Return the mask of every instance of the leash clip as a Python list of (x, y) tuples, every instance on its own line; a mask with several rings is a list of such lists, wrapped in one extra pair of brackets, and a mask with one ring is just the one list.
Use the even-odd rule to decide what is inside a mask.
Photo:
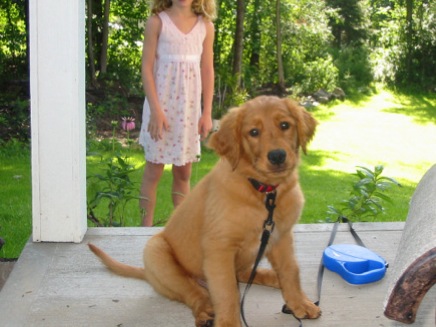
[(269, 211), (274, 210), (275, 206), (275, 201), (277, 193), (277, 192), (278, 191), (274, 190), (270, 192), (268, 192), (267, 191), (266, 196), (265, 205), (267, 210)]
[(270, 235), (273, 232), (275, 225), (274, 221), (268, 222), (270, 221), (265, 221), (263, 227), (264, 231), (268, 231)]
[(276, 206), (275, 204), (276, 194), (277, 194), (276, 190), (274, 190), (271, 192), (266, 193), (265, 206), (268, 212), (268, 216), (266, 220), (264, 222), (263, 228), (271, 233), (273, 232), (275, 224), (273, 217), (274, 210)]

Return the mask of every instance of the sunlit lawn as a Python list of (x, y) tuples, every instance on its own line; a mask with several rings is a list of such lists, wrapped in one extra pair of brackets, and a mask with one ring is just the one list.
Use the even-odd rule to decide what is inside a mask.
[[(301, 182), (306, 198), (306, 204), (301, 223), (324, 222), (326, 217), (327, 205), (337, 204), (342, 200), (348, 198), (356, 166), (372, 167), (380, 164), (385, 166), (384, 175), (397, 179), (403, 186), (402, 188), (393, 187), (388, 194), (395, 202), (386, 205), (386, 212), (376, 219), (383, 221), (392, 221), (405, 220), (410, 199), (417, 184), (422, 176), (436, 161), (436, 96), (398, 96), (386, 91), (382, 91), (375, 95), (333, 104), (326, 107), (318, 107), (312, 112), (319, 122), (316, 135), (308, 148), (308, 155), (303, 157), (300, 169)], [(31, 232), (31, 185), (29, 152), (0, 150), (0, 236), (6, 240), (6, 244), (0, 252), (0, 257), (17, 257)], [(171, 169), (167, 167), (158, 189), (158, 204), (155, 219), (158, 224), (162, 224), (169, 216), (172, 210), (171, 197)], [(216, 155), (209, 151), (203, 151), (202, 160), (193, 167), (192, 184), (198, 182), (211, 168), (217, 160)], [(142, 149), (137, 146), (131, 153), (131, 162), (138, 169), (131, 175), (139, 190), (144, 164)], [(126, 209), (126, 226), (140, 226), (140, 216), (137, 201), (131, 200)], [(98, 157), (87, 157), (87, 175), (103, 172)], [(95, 212), (102, 217), (107, 213), (107, 208), (103, 206)]]
[(301, 222), (314, 222), (325, 218), (323, 210), (328, 204), (335, 204), (348, 196), (353, 178), (350, 174), (354, 173), (356, 166), (365, 166), (369, 168), (380, 164), (385, 167), (384, 175), (397, 179), (404, 187), (400, 188), (393, 188), (388, 192), (395, 202), (386, 205), (386, 213), (377, 219), (388, 221), (405, 220), (409, 201), (414, 189), (422, 176), (436, 161), (436, 95), (431, 98), (424, 97), (419, 101), (411, 97), (394, 95), (383, 90), (379, 94), (365, 98), (358, 102), (347, 101), (330, 107), (315, 110), (314, 114), (320, 121), (316, 135), (310, 146), (310, 150), (302, 165), (302, 182), (306, 197), (306, 208)]

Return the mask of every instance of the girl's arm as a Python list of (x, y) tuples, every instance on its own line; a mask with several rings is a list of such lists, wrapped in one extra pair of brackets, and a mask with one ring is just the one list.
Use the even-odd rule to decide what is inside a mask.
[(148, 132), (150, 133), (151, 137), (154, 141), (161, 139), (163, 135), (163, 131), (168, 129), (168, 123), (161, 107), (158, 98), (153, 74), (158, 40), (161, 28), (161, 21), (159, 17), (153, 14), (148, 20), (145, 27), (143, 47), (142, 58), (141, 77), (142, 75), (143, 88), (147, 98), (150, 108), (150, 119), (148, 127)]
[(203, 51), (201, 59), (201, 76), (202, 84), (203, 106), (202, 114), (201, 118), (199, 122), (199, 133), (203, 139), (206, 138), (212, 128), (212, 105), (214, 90), (214, 77), (213, 56), (214, 30), (214, 26), (212, 22), (206, 20), (206, 36), (203, 42)]

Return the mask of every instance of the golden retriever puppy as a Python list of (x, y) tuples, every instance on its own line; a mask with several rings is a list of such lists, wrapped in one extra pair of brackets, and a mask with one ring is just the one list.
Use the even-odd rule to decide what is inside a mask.
[[(156, 291), (170, 299), (182, 302), (191, 308), (195, 319), (195, 326), (241, 327), (238, 282), (247, 282), (260, 245), (260, 239), (268, 212), (265, 206), (265, 194), (261, 190), (275, 189), (277, 193), (274, 214), (275, 227), (271, 235), (265, 254), (273, 269), (258, 269), (254, 283), (279, 288), (287, 305), (298, 318), (318, 318), (321, 310), (307, 298), (300, 286), (299, 269), (294, 254), (291, 229), (299, 218), (304, 204), (304, 198), (299, 185), (297, 168), (299, 163), (300, 147), (305, 153), (307, 144), (315, 132), (316, 120), (307, 112), (291, 100), (268, 96), (261, 96), (249, 101), (237, 108), (232, 109), (222, 120), (220, 129), (210, 137), (209, 145), (221, 158), (217, 164), (193, 189), (182, 203), (175, 210), (163, 231), (151, 238), (146, 244), (143, 256), (144, 268), (133, 267), (117, 262), (91, 243), (90, 248), (108, 268), (119, 275), (144, 279), (151, 284)], [(200, 286), (199, 280), (207, 282), (207, 287)], [(250, 180), (255, 180), (256, 188)]]

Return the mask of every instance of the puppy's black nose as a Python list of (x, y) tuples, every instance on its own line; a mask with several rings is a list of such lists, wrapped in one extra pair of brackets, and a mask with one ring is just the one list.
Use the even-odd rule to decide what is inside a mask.
[(286, 154), (285, 150), (281, 149), (276, 149), (270, 151), (267, 156), (271, 164), (278, 165), (283, 164), (286, 159)]

